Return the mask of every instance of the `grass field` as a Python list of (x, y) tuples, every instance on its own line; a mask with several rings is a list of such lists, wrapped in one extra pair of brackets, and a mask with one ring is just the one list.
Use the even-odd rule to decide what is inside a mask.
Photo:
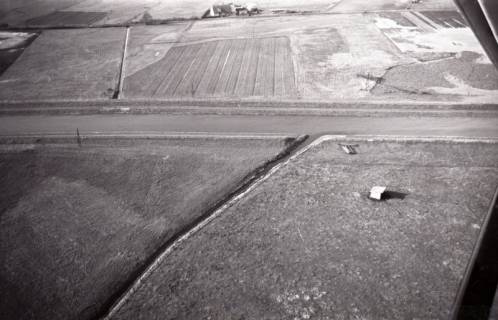
[(107, 13), (105, 12), (88, 12), (66, 11), (56, 11), (46, 15), (27, 20), (26, 24), (31, 27), (41, 26), (39, 27), (52, 26), (50, 27), (57, 26), (64, 27), (71, 26), (80, 26), (82, 27), (91, 25), (101, 20), (106, 17)]
[(60, 99), (107, 99), (112, 97), (117, 85), (123, 45), (126, 32), (124, 28), (104, 28), (100, 29), (63, 29), (45, 30), (0, 77), (0, 100)]
[(195, 139), (84, 139), (81, 147), (72, 139), (58, 141), (42, 139), (33, 144), (0, 144), (0, 285), (2, 292), (0, 303), (0, 319), (94, 319), (97, 311), (149, 257), (161, 245), (197, 218), (241, 183), (247, 174), (281, 152), (292, 139)]
[(124, 95), (130, 97), (144, 96), (151, 97), (190, 97), (194, 96), (239, 97), (259, 96), (270, 97), (291, 97), (296, 95), (296, 89), (293, 65), (288, 37), (268, 37), (259, 38), (219, 40), (183, 45), (178, 45), (171, 48), (164, 58), (131, 75), (125, 79)]
[[(138, 289), (113, 319), (169, 319), (447, 319), (460, 282), (497, 184), (498, 172), (496, 144), (466, 143), (384, 142), (356, 140), (358, 155), (345, 154), (335, 141), (324, 143), (294, 159), (217, 219), (177, 247)], [(368, 192), (373, 185), (383, 185), (406, 196), (378, 202), (368, 199)]]

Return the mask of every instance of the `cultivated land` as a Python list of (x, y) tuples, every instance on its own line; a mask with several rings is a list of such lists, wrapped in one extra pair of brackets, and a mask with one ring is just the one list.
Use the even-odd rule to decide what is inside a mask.
[[(424, 10), (366, 13), (298, 15), (251, 17), (238, 17), (182, 22), (161, 26), (132, 26), (129, 31), (129, 39), (125, 41), (126, 28), (45, 31), (7, 71), (0, 79), (0, 100), (61, 99), (115, 99), (119, 88), (119, 99), (203, 99), (220, 98), (262, 100), (333, 101), (363, 101), (430, 102), (495, 103), (498, 98), (498, 74), (463, 19), (455, 10)], [(126, 55), (120, 86), (118, 82), (122, 55)]]
[(14, 144), (5, 139), (0, 147), (0, 286), (5, 294), (0, 301), (1, 319), (92, 319), (100, 309), (150, 258), (157, 249), (198, 218), (242, 183), (253, 170), (275, 157), (293, 142), (293, 138), (190, 138), (164, 139), (84, 138), (80, 148), (75, 137), (64, 139), (18, 139)]
[(12, 66), (5, 71), (0, 78), (0, 100), (80, 99), (111, 99), (117, 87), (125, 32), (124, 28), (106, 28), (104, 29), (47, 30), (46, 30), (28, 47)]
[[(23, 52), (32, 35), (14, 30), (0, 32), (0, 68), (9, 68), (0, 77), (0, 259), (0, 319), (242, 319), (447, 319), (479, 234), (498, 180), (498, 74), (464, 21), (449, 0), (425, 0), (415, 5), (409, 0), (313, 0), (309, 1), (261, 0), (262, 15), (197, 20), (183, 19), (201, 16), (210, 4), (203, 0), (0, 0), (0, 28), (28, 27), (41, 35)], [(387, 185), (391, 193), (386, 201), (376, 202), (366, 197), (373, 185)], [(338, 143), (355, 143), (358, 155), (346, 155)], [(293, 139), (302, 133), (312, 137), (305, 141)]]
[[(170, 0), (166, 1), (156, 0), (66, 0), (45, 0), (41, 1), (29, 0), (5, 0), (0, 3), (0, 24), (7, 24), (14, 27), (20, 27), (38, 25), (47, 27), (65, 25), (71, 26), (76, 21), (88, 25), (94, 25), (124, 24), (139, 21), (165, 21), (173, 19), (200, 18), (208, 8), (211, 3), (219, 3), (202, 0)], [(290, 0), (259, 0), (252, 2), (265, 9), (264, 14), (268, 15), (288, 11), (321, 13), (328, 12), (360, 12), (381, 10), (406, 9), (411, 8), (416, 10), (454, 8), (453, 2), (449, 0), (429, 0), (423, 1), (419, 4), (411, 4), (411, 0), (395, 0), (391, 1), (379, 0), (371, 0), (367, 2), (359, 0), (309, 0), (305, 2)], [(74, 19), (65, 19), (71, 15)]]
[[(234, 318), (257, 319), (350, 319), (355, 318), (378, 319), (446, 319), (451, 309), (461, 280), (498, 181), (497, 143), (409, 142), (353, 140), (338, 140), (320, 144), (289, 163), (215, 220), (171, 251), (158, 267), (114, 313), (111, 319), (187, 319), (204, 318), (221, 319)], [(387, 201), (379, 202), (368, 199), (368, 192), (373, 185), (385, 185), (397, 194)], [(337, 144), (346, 142), (357, 144), (358, 155), (346, 155)]]
[(271, 97), (275, 96), (286, 97), (293, 97), (296, 92), (293, 64), (290, 52), (289, 39), (284, 37), (260, 38), (208, 41), (186, 45), (176, 45), (169, 49), (165, 57), (141, 70), (126, 78), (124, 90), (127, 97), (166, 97), (170, 96), (187, 97), (207, 96), (224, 97), (237, 97), (258, 96)]
[[(255, 38), (261, 41), (269, 37), (289, 39), (296, 88), (294, 96), (280, 96), (288, 99), (336, 101), (353, 99), (413, 101), (445, 101), (490, 102), (495, 101), (498, 94), (498, 73), (491, 65), (474, 36), (458, 13), (451, 11), (402, 12), (268, 17), (252, 19), (238, 18), (206, 20), (180, 26), (175, 29), (162, 29), (162, 36), (174, 39), (177, 44), (155, 42), (155, 59), (143, 62), (143, 75), (153, 75), (151, 79), (161, 79), (173, 76), (163, 72), (169, 70), (154, 64), (163, 59), (172, 60), (172, 56), (181, 49), (173, 49), (172, 54), (164, 53), (178, 46), (194, 46), (213, 39), (235, 43), (233, 38), (248, 41)], [(142, 87), (138, 77), (134, 84), (128, 83), (124, 91), (125, 97), (130, 91), (130, 96), (149, 96), (153, 94)], [(221, 52), (201, 51), (202, 63), (208, 64), (211, 57), (216, 62)], [(191, 90), (175, 93), (178, 97), (204, 96), (206, 92), (198, 92), (191, 86)], [(138, 47), (130, 43), (131, 51), (150, 55), (151, 49)], [(252, 95), (246, 91), (235, 91), (235, 97), (242, 98)], [(140, 27), (136, 36), (132, 28), (130, 40), (141, 36), (145, 27)], [(252, 62), (247, 70), (257, 73), (260, 65)], [(130, 64), (138, 65), (133, 56), (129, 56)], [(126, 74), (131, 80), (138, 71), (133, 67), (133, 75)], [(187, 62), (194, 59), (191, 55), (187, 55)], [(157, 27), (153, 32), (159, 34), (161, 28)], [(275, 66), (279, 67), (277, 51)], [(400, 81), (398, 74), (407, 75)], [(247, 66), (243, 64), (240, 69), (244, 71)], [(291, 70), (284, 62), (282, 67)], [(257, 89), (255, 96), (262, 95)], [(415, 71), (406, 73), (407, 68)], [(224, 64), (227, 59), (220, 59)]]

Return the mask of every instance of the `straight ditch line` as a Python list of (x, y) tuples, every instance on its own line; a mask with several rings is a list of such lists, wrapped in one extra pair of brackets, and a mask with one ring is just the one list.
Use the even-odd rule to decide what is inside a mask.
[[(126, 285), (116, 294), (111, 297), (109, 302), (103, 307), (103, 311), (97, 319), (107, 320), (112, 319), (133, 295), (160, 265), (169, 254), (192, 236), (203, 228), (271, 177), (279, 170), (295, 159), (311, 149), (327, 141), (351, 141), (355, 140), (364, 141), (381, 141), (406, 142), (406, 141), (464, 143), (483, 142), (483, 140), (477, 139), (471, 139), (460, 137), (421, 137), (399, 136), (371, 136), (329, 135), (323, 135), (314, 138), (311, 142), (305, 143), (309, 140), (308, 136), (300, 136), (287, 148), (276, 157), (264, 165), (258, 168), (246, 177), (241, 185), (216, 204), (204, 214), (182, 230), (173, 238), (169, 240), (162, 246), (145, 262), (145, 267), (132, 275)], [(488, 143), (495, 143), (498, 141), (493, 139)]]
[(281, 168), (310, 149), (324, 141), (321, 137), (308, 144), (304, 143), (309, 140), (307, 135), (295, 138), (294, 142), (273, 159), (266, 163), (247, 175), (242, 181), (241, 185), (212, 207), (159, 248), (144, 264), (143, 268), (132, 274), (127, 282), (121, 290), (112, 296), (102, 309), (97, 319), (111, 319), (122, 307), (158, 267), (170, 253), (217, 217), (221, 215), (225, 210), (234, 205), (241, 199), (264, 182), (274, 174)]
[(498, 138), (486, 137), (479, 137), (471, 138), (463, 136), (415, 136), (393, 135), (333, 135), (321, 135), (321, 142), (330, 141), (334, 141), (339, 142), (343, 141), (356, 142), (390, 142), (397, 143), (410, 142), (433, 143), (475, 143), (498, 144)]
[(128, 43), (129, 39), (130, 27), (127, 27), (126, 30), (125, 40), (124, 44), (122, 57), (121, 62), (120, 71), (118, 81), (118, 85), (116, 91), (114, 92), (113, 99), (118, 99), (122, 98), (122, 95), (124, 83), (125, 62), (125, 60), (127, 55), (127, 51)]
[[(237, 140), (270, 140), (290, 138), (298, 139), (298, 137), (291, 134), (279, 133), (258, 133), (242, 132), (234, 134), (228, 134), (224, 132), (164, 132), (160, 133), (147, 131), (141, 132), (129, 133), (125, 131), (119, 131), (110, 133), (94, 132), (85, 132), (80, 135), (84, 142), (87, 139), (134, 139), (139, 140), (162, 139), (189, 139), (212, 140), (239, 139)], [(38, 134), (4, 135), (0, 135), (0, 145), (10, 143), (19, 144), (26, 139), (50, 141), (56, 143), (60, 140), (73, 139), (74, 135), (67, 132), (53, 132), (42, 135)]]
[[(85, 132), (81, 134), (83, 141), (85, 138), (94, 139), (122, 138), (129, 139), (156, 139), (174, 138), (197, 139), (247, 139), (254, 140), (295, 138), (293, 139), (298, 139), (301, 137), (288, 133), (273, 133), (269, 132), (263, 133), (240, 132), (227, 134), (226, 132), (154, 132), (144, 131), (132, 133), (125, 131), (117, 131), (108, 133), (94, 131), (96, 132)], [(477, 137), (455, 136), (420, 136), (398, 135), (381, 135), (349, 134), (345, 135), (327, 134), (320, 134), (312, 135), (310, 140), (320, 140), (317, 144), (329, 141), (338, 142), (389, 142), (398, 143), (409, 142), (432, 143), (458, 143), (462, 144), (469, 143), (498, 144), (498, 138), (494, 137)], [(4, 144), (12, 142), (17, 144), (16, 139), (59, 139), (74, 138), (74, 134), (66, 132), (50, 132), (52, 133), (38, 134), (0, 135), (0, 144)]]
[(472, 315), (472, 319), (488, 319), (493, 303), (498, 281), (498, 271), (497, 254), (495, 249), (497, 236), (496, 232), (498, 228), (498, 188), (497, 188), (487, 214), (481, 227), (481, 231), (475, 245), (457, 294), (450, 319), (454, 320), (467, 319)]

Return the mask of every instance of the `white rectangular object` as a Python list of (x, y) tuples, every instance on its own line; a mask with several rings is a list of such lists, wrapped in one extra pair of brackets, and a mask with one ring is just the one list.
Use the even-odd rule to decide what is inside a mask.
[(376, 200), (381, 200), (382, 196), (386, 189), (386, 187), (380, 186), (374, 186), (373, 188), (372, 186), (369, 197)]

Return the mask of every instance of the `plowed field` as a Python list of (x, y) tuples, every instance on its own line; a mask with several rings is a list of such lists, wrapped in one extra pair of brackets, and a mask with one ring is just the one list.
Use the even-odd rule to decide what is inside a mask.
[(296, 95), (296, 89), (293, 65), (288, 37), (270, 37), (266, 38), (234, 39), (210, 41), (193, 44), (179, 44), (171, 48), (164, 58), (154, 63), (126, 78), (124, 92), (126, 96), (168, 97), (195, 96), (203, 97), (207, 96), (222, 97), (274, 96), (291, 97)]

